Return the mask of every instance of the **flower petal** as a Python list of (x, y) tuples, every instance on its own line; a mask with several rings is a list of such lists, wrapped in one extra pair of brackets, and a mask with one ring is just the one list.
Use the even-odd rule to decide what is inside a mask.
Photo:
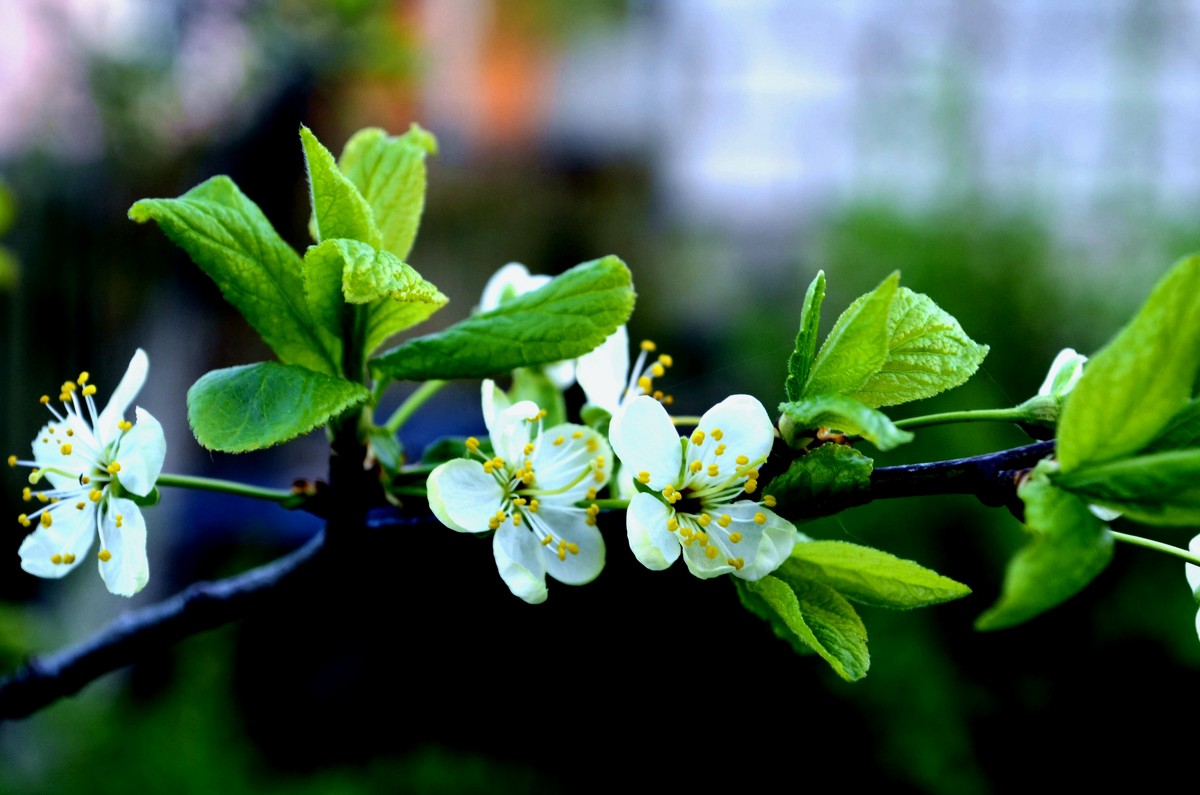
[(488, 428), (495, 454), (516, 468), (525, 458), (524, 448), (531, 440), (538, 423), (529, 421), (538, 414), (539, 408), (534, 402), (526, 400), (513, 404), (499, 413), (494, 420), (494, 427)]
[(766, 516), (766, 521), (762, 526), (762, 536), (753, 560), (748, 562), (740, 571), (735, 571), (734, 575), (745, 580), (758, 580), (774, 571), (789, 557), (800, 536), (794, 525), (763, 506), (756, 509)]
[[(102, 549), (112, 556), (106, 561), (101, 559), (98, 564), (100, 573), (109, 591), (114, 594), (129, 597), (140, 591), (147, 583), (150, 575), (146, 550), (146, 528), (141, 511), (133, 501), (122, 498), (108, 499), (99, 527)], [(116, 522), (120, 516), (120, 527)]]
[(135, 353), (123, 377), (111, 394), (109, 401), (100, 414), (95, 429), (95, 433), (101, 447), (105, 447), (115, 439), (119, 431), (118, 424), (145, 382), (148, 370), (148, 357), (140, 347)]
[[(531, 460), (535, 471), (535, 486), (539, 491), (560, 492), (538, 497), (541, 502), (570, 505), (585, 498), (589, 488), (601, 489), (607, 484), (613, 464), (612, 451), (603, 435), (593, 429), (573, 424), (562, 424), (544, 431), (539, 437)], [(603, 466), (595, 466), (598, 459), (603, 460)]]
[[(40, 525), (24, 539), (18, 551), (21, 561), (21, 568), (33, 575), (46, 578), (60, 578), (81, 563), (88, 553), (96, 533), (96, 522), (97, 506), (88, 502), (82, 511), (68, 506), (59, 507), (52, 511), (52, 525), (48, 528)], [(61, 561), (68, 555), (75, 555), (70, 563), (62, 562), (55, 564), (51, 559), (57, 555)]]
[(551, 280), (549, 275), (532, 275), (523, 264), (513, 262), (503, 266), (492, 275), (484, 287), (479, 306), (479, 311), (488, 311), (496, 308), (515, 297), (534, 290)]
[(136, 424), (120, 438), (119, 446), (114, 456), (121, 468), (117, 478), (123, 488), (138, 496), (146, 496), (151, 492), (162, 470), (166, 449), (166, 442), (161, 424), (151, 415), (139, 407), (135, 409)]
[[(43, 426), (32, 443), (33, 458), (43, 472), (43, 477), (56, 489), (79, 488), (78, 475), (89, 474), (93, 468), (88, 459), (97, 461), (99, 454), (94, 438), (86, 424), (73, 414), (66, 423), (53, 422)], [(62, 452), (64, 443), (71, 443), (72, 451), (69, 455)], [(68, 429), (74, 432), (74, 436), (67, 436)]]
[[(1200, 601), (1200, 566), (1188, 563), (1185, 566), (1185, 574), (1190, 587), (1195, 595), (1198, 601)], [(1200, 554), (1200, 535), (1196, 535), (1189, 543), (1189, 551), (1195, 554)]]
[(629, 376), (629, 343), (627, 329), (623, 324), (598, 347), (578, 359), (576, 366), (576, 377), (589, 402), (606, 410), (611, 414), (616, 413)]
[(704, 452), (724, 444), (726, 451), (720, 458), (732, 465), (738, 455), (745, 455), (754, 467), (764, 461), (771, 449), (774, 439), (774, 428), (768, 415), (760, 402), (750, 395), (732, 395), (705, 412), (696, 428), (706, 434), (702, 445), (689, 445), (689, 461), (702, 456)]
[(482, 403), (482, 411), (486, 427), (490, 438), (496, 434), (497, 420), (499, 413), (510, 407), (511, 402), (506, 393), (498, 387), (493, 379), (485, 379), (482, 383), (481, 393)]
[(510, 519), (500, 526), (493, 539), (493, 551), (499, 574), (512, 593), (530, 604), (537, 604), (545, 601), (547, 594), (542, 546), (527, 528), (515, 526)]
[[(566, 584), (579, 585), (592, 581), (599, 575), (605, 564), (606, 549), (603, 539), (597, 527), (586, 523), (588, 516), (584, 510), (543, 504), (535, 515), (538, 522), (553, 535), (554, 541), (548, 545), (537, 544), (542, 551), (545, 569), (555, 579)], [(576, 546), (577, 552), (564, 551), (564, 555), (560, 558), (558, 543), (560, 539)]]
[(677, 537), (667, 527), (668, 520), (674, 515), (674, 511), (652, 495), (638, 492), (631, 501), (627, 510), (627, 535), (631, 550), (639, 562), (651, 570), (662, 570), (668, 568), (680, 555), (681, 545)]
[(637, 478), (642, 471), (649, 474), (648, 485), (657, 491), (669, 484), (678, 486), (683, 455), (679, 437), (665, 409), (659, 402), (648, 396), (640, 396), (635, 398), (613, 416), (609, 433), (613, 448), (629, 476)]
[(431, 472), (427, 481), (428, 500), (431, 509), (437, 518), (448, 527), (456, 531), (477, 533), (487, 531), (489, 521), (502, 507), (503, 489), (493, 476), (485, 472), (480, 462), (463, 459), (456, 459), (440, 465)]

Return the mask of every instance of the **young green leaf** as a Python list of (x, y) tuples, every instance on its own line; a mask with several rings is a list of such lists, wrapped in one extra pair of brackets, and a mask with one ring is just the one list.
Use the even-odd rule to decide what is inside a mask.
[(880, 369), (871, 375), (851, 396), (873, 408), (898, 404), (930, 397), (964, 383), (975, 373), (989, 350), (988, 346), (976, 343), (964, 332), (956, 319), (936, 305), (928, 296), (901, 287), (897, 291), (889, 312), (887, 355)]
[(1050, 484), (1042, 476), (1036, 475), (1018, 492), (1025, 505), (1027, 526), (1033, 538), (1009, 560), (1000, 600), (976, 620), (976, 627), (981, 630), (999, 629), (1020, 624), (1057, 605), (1078, 592), (1094, 579), (1108, 564), (1112, 556), (1113, 538), (1107, 526), (1091, 512), (1083, 500)]
[[(787, 470), (772, 479), (762, 493), (776, 497), (776, 513), (791, 519), (810, 518), (838, 511), (845, 507), (844, 496), (869, 489), (873, 461), (859, 451), (846, 445), (826, 443), (792, 460)], [(828, 507), (831, 501), (836, 506), (831, 512)]]
[(354, 184), (343, 174), (332, 156), (307, 127), (301, 126), (300, 131), (309, 178), (311, 200), (317, 243), (338, 237), (357, 240), (377, 248), (381, 245), (381, 234), (375, 223), (371, 208)]
[(805, 398), (799, 401), (780, 404), (779, 408), (790, 425), (785, 431), (785, 438), (799, 438), (802, 431), (813, 431), (824, 428), (867, 439), (882, 451), (890, 450), (913, 439), (913, 434), (896, 427), (887, 416), (853, 398), (841, 395), (824, 394)]
[(1183, 407), (1168, 423), (1161, 433), (1147, 447), (1143, 452), (1158, 452), (1170, 450), (1192, 448), (1200, 448), (1200, 400), (1192, 400)]
[(305, 434), (348, 410), (364, 403), (371, 395), (364, 386), (343, 379), (317, 373), (302, 367), (265, 362), (211, 371), (202, 377), (188, 390), (187, 401), (189, 422), (198, 442), (207, 449), (233, 453), (266, 448)]
[[(831, 587), (818, 582), (801, 580), (794, 583), (787, 583), (773, 576), (767, 576), (760, 580), (745, 583), (745, 591), (761, 600), (758, 606), (767, 608), (777, 615), (780, 623), (793, 633), (799, 641), (813, 649), (846, 681), (856, 681), (865, 677), (869, 666), (866, 630), (853, 607)], [(772, 625), (778, 629), (778, 624), (772, 620)]]
[(1081, 468), (1049, 477), (1055, 485), (1088, 501), (1121, 511), (1126, 518), (1152, 525), (1187, 526), (1200, 525), (1200, 449), (1192, 448), (1138, 456)]
[(513, 370), (578, 357), (600, 345), (631, 314), (634, 298), (629, 270), (620, 259), (610, 256), (574, 267), (536, 290), (520, 295), (495, 309), (472, 316), (443, 331), (408, 341), (370, 361), (373, 373), (399, 380), (420, 380), (487, 377)]
[(244, 195), (229, 178), (218, 175), (175, 199), (144, 199), (132, 205), (128, 216), (139, 224), (153, 219), (167, 236), (186, 251), (196, 264), (213, 279), (228, 302), (238, 309), (284, 363), (300, 365), (329, 375), (338, 371), (338, 363), (327, 341), (314, 326), (306, 304), (300, 256), (280, 238), (258, 207)]
[(767, 623), (772, 629), (776, 637), (788, 643), (796, 654), (805, 656), (816, 654), (815, 649), (804, 642), (788, 625), (777, 611), (759, 594), (750, 590), (750, 581), (732, 578), (741, 604), (749, 612)]
[(436, 139), (414, 123), (408, 132), (400, 136), (388, 136), (382, 129), (372, 128), (359, 131), (347, 143), (339, 162), (342, 171), (358, 189), (371, 207), (374, 219), (381, 236), (381, 247), (403, 260), (407, 259), (417, 232), (424, 205), (426, 185), (425, 156), (437, 153)]
[(1157, 284), (1141, 309), (1107, 346), (1090, 359), (1079, 382), (1069, 394), (1058, 426), (1057, 454), (1064, 473), (1088, 464), (1098, 464), (1134, 453), (1152, 442), (1190, 400), (1200, 365), (1200, 255), (1181, 259)]
[(821, 310), (825, 294), (826, 281), (823, 271), (819, 271), (807, 289), (801, 312), (800, 327), (796, 338), (794, 350), (788, 361), (788, 375), (785, 381), (785, 390), (788, 401), (795, 401), (800, 399), (816, 354)]
[(966, 596), (972, 592), (968, 587), (908, 560), (899, 558), (877, 549), (839, 541), (812, 541), (795, 545), (790, 558), (772, 575), (794, 585), (797, 580), (811, 580), (825, 583), (847, 598), (871, 606), (895, 609), (909, 609), (939, 604)]
[(889, 324), (890, 308), (898, 290), (899, 272), (894, 272), (873, 291), (858, 298), (839, 317), (822, 346), (801, 389), (801, 396), (854, 393), (875, 373), (882, 367), (888, 356)]

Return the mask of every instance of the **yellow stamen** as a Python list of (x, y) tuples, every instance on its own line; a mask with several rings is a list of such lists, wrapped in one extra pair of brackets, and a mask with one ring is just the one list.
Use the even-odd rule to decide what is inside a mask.
[(640, 376), (637, 381), (637, 385), (642, 392), (646, 393), (650, 392), (652, 385), (652, 379), (647, 376)]
[(102, 496), (102, 491), (99, 489), (94, 489), (89, 492), (89, 499), (93, 502), (99, 502)]
[(40, 519), (41, 526), (45, 528), (49, 528), (52, 524), (52, 520), (51, 513), (47, 511), (42, 513)]
[(601, 484), (605, 482), (605, 475), (603, 471), (599, 470), (594, 470), (593, 477), (594, 481)]
[(692, 462), (689, 466), (690, 471), (694, 474), (700, 472), (703, 466), (700, 461), (697, 460)]
[(657, 346), (653, 341), (649, 340), (643, 340), (640, 344), (641, 350), (648, 352), (654, 352)]
[(714, 454), (718, 456), (723, 455), (726, 451), (726, 446), (722, 443), (717, 446), (714, 450)]
[(703, 527), (707, 527), (711, 523), (711, 519), (710, 515), (706, 513), (703, 513), (698, 517), (697, 522)]
[(690, 437), (692, 444), (699, 445), (703, 443), (705, 439), (705, 432), (700, 429), (696, 429)]
[(740, 542), (744, 536), (739, 532), (735, 531), (728, 536), (730, 542), (735, 544)]
[(596, 499), (597, 495), (597, 489), (593, 487), (589, 487), (585, 497), (588, 500), (592, 500)]
[(39, 402), (43, 405), (48, 405), (50, 401), (49, 395), (43, 395), (39, 398)]
[(516, 506), (523, 506), (527, 504), (527, 500), (522, 497), (515, 497), (512, 502)]
[(523, 451), (525, 456), (531, 455), (534, 451), (535, 447), (534, 443), (530, 442), (525, 444)]
[(748, 494), (752, 494), (757, 488), (757, 481), (753, 479), (747, 481), (744, 487), (744, 491)]
[(82, 510), (86, 507), (86, 503), (85, 501), (81, 501), (75, 504), (75, 506), (77, 510)]
[(63, 563), (63, 559), (62, 555), (56, 553), (56, 554), (52, 555), (50, 559), (52, 564), (59, 565)]
[(25, 501), (29, 501), (33, 499), (31, 487), (25, 486), (22, 491), (22, 499)]
[(76, 557), (73, 553), (68, 553), (63, 556), (63, 560), (64, 564), (71, 564), (75, 562)]
[(90, 378), (90, 373), (87, 371), (82, 371), (79, 376), (77, 380), (80, 385), (86, 385)]
[(727, 515), (721, 515), (718, 520), (718, 524), (723, 528), (727, 528), (731, 524), (732, 520), (731, 516)]
[(712, 437), (718, 442), (723, 439), (723, 431), (718, 428), (714, 428), (711, 432)]
[(512, 515), (512, 519), (514, 526), (520, 526), (521, 520), (522, 515), (518, 512), (514, 512)]
[(592, 437), (587, 440), (586, 444), (586, 448), (589, 453), (594, 453), (599, 449), (599, 445), (598, 440), (594, 437)]
[(17, 464), (18, 459), (16, 455), (9, 455), (7, 461), (9, 466), (14, 468)]
[(740, 557), (738, 558), (728, 558), (727, 563), (735, 568), (735, 569), (740, 571), (744, 566), (744, 559)]
[(572, 542), (567, 542), (566, 546), (566, 550), (572, 554), (579, 554), (579, 547), (576, 543)]
[(73, 429), (68, 428), (66, 431), (66, 435), (69, 437), (73, 437), (74, 433)]
[(551, 535), (547, 535), (540, 542), (542, 546), (547, 546), (553, 542), (553, 538)]
[(121, 466), (118, 462), (114, 461), (108, 465), (107, 470), (110, 474), (115, 474), (121, 471)]
[(650, 371), (654, 377), (660, 377), (665, 374), (665, 370), (664, 366), (660, 363), (656, 363), (651, 366)]
[(92, 385), (88, 385), (83, 388), (82, 393), (85, 396), (92, 396), (96, 394), (97, 390), (96, 386)]
[(705, 554), (708, 559), (715, 559), (720, 553), (716, 546), (709, 546), (706, 550)]
[(495, 467), (492, 461), (489, 460), (483, 463), (483, 468), (486, 474), (493, 474), (495, 470)]
[(71, 443), (63, 443), (60, 448), (60, 453), (65, 456), (71, 455), (73, 449)]
[(28, 514), (20, 514), (18, 517), (18, 521), (22, 526), (27, 527), (31, 526), (31, 522), (27, 515)]
[(707, 533), (703, 531), (697, 531), (695, 537), (701, 546), (707, 546), (709, 538)]
[(713, 477), (717, 477), (719, 474), (719, 469), (718, 465), (714, 463), (708, 466), (707, 471), (708, 476)]
[(90, 478), (82, 474), (79, 481), (81, 485), (88, 485), (90, 482)]
[(749, 460), (747, 456), (743, 455), (738, 455), (735, 460), (739, 466), (744, 466), (748, 464)]
[(753, 518), (754, 522), (760, 525), (766, 524), (767, 519), (766, 515), (761, 512), (756, 512)]
[(560, 540), (557, 551), (557, 555), (560, 561), (565, 560), (566, 556), (567, 546), (567, 542), (564, 540)]
[(465, 446), (468, 451), (474, 452), (478, 451), (480, 443), (479, 439), (472, 436), (467, 438), (465, 442)]
[(538, 499), (534, 499), (530, 501), (529, 509), (531, 513), (537, 513), (540, 503)]
[(561, 434), (553, 440), (552, 444), (556, 446), (562, 445), (564, 442), (564, 438)]
[(679, 525), (677, 518), (673, 516), (669, 519), (667, 523), (667, 527), (669, 531), (673, 532), (677, 530)]
[(658, 357), (658, 361), (665, 367), (669, 367), (673, 366), (673, 358), (668, 354), (663, 354)]
[(101, 562), (107, 562), (111, 560), (112, 556), (111, 552), (106, 549), (102, 549), (98, 554), (98, 557)]
[(648, 484), (651, 478), (650, 472), (646, 471), (640, 471), (637, 476), (638, 481), (644, 484)]
[(771, 508), (776, 507), (776, 499), (773, 495), (765, 494), (764, 493), (762, 502), (766, 507)]

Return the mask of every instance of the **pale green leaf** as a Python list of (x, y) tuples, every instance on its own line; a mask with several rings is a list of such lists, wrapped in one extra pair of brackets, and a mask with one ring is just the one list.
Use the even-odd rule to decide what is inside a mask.
[(802, 430), (814, 431), (823, 428), (865, 438), (881, 450), (890, 450), (913, 439), (913, 434), (896, 427), (886, 415), (852, 398), (841, 395), (816, 395), (798, 401), (779, 404), (779, 409), (791, 424), (790, 435), (798, 438)]
[(1180, 260), (1157, 284), (1141, 309), (1109, 344), (1088, 361), (1082, 377), (1067, 398), (1058, 427), (1057, 453), (1063, 472), (1124, 457), (1150, 444), (1189, 402), (1200, 365), (1200, 255)]
[(773, 478), (762, 492), (776, 497), (776, 512), (790, 519), (809, 518), (843, 510), (847, 506), (849, 496), (869, 490), (873, 461), (851, 446), (827, 442), (792, 460), (787, 470)]
[(927, 398), (964, 383), (975, 373), (989, 350), (987, 346), (976, 343), (964, 332), (956, 319), (936, 305), (928, 296), (901, 287), (897, 291), (889, 312), (887, 355), (880, 369), (870, 376), (851, 396), (874, 408)]
[(416, 380), (489, 377), (516, 369), (576, 358), (600, 345), (631, 314), (634, 298), (629, 270), (620, 259), (610, 256), (574, 267), (536, 290), (520, 295), (495, 309), (474, 315), (443, 331), (406, 342), (371, 361), (372, 372), (395, 379)]
[(888, 354), (890, 308), (898, 290), (899, 272), (894, 272), (873, 291), (858, 298), (841, 314), (819, 351), (801, 391), (802, 396), (830, 394), (850, 394), (858, 390), (886, 361)]
[(437, 153), (436, 141), (431, 134), (414, 124), (408, 132), (400, 136), (388, 136), (382, 129), (372, 128), (359, 131), (347, 143), (339, 161), (340, 167), (369, 203), (382, 240), (380, 247), (403, 260), (407, 259), (418, 229), (425, 199), (426, 181), (425, 159), (427, 155)]
[(213, 279), (228, 302), (238, 309), (283, 362), (330, 374), (339, 370), (335, 355), (327, 346), (329, 340), (317, 332), (307, 308), (300, 257), (276, 232), (257, 206), (245, 196), (229, 178), (218, 175), (175, 199), (144, 199), (132, 205), (128, 216), (139, 224), (153, 219), (167, 236), (186, 251), (196, 264)]
[(745, 591), (761, 599), (761, 604), (777, 614), (782, 625), (795, 634), (799, 641), (816, 651), (844, 680), (855, 681), (864, 678), (869, 667), (866, 630), (852, 605), (832, 588), (819, 582), (805, 581), (787, 583), (773, 576), (767, 576), (760, 580), (745, 583)]
[(839, 541), (813, 541), (796, 545), (790, 557), (774, 572), (774, 576), (794, 585), (797, 580), (816, 580), (832, 587), (848, 599), (872, 606), (896, 609), (908, 609), (938, 604), (963, 597), (971, 593), (969, 587), (908, 560), (899, 558), (877, 549)]
[(1078, 495), (1082, 499), (1121, 511), (1126, 518), (1153, 525), (1200, 526), (1200, 448), (1168, 451), (1122, 459), (1092, 466), (1085, 466), (1067, 473), (1050, 476), (1056, 486)]
[(189, 422), (198, 442), (207, 449), (235, 453), (270, 447), (302, 435), (366, 401), (371, 395), (364, 386), (339, 378), (317, 373), (302, 367), (266, 362), (211, 371), (199, 379), (188, 391), (187, 400)]
[(375, 223), (371, 208), (354, 184), (342, 172), (332, 156), (307, 127), (301, 126), (300, 131), (309, 179), (311, 201), (317, 242), (338, 238), (357, 240), (376, 248), (381, 245), (381, 234)]
[(795, 653), (806, 656), (816, 654), (815, 649), (800, 639), (796, 632), (792, 630), (777, 611), (757, 592), (752, 592), (749, 588), (750, 581), (735, 578), (731, 578), (739, 597), (740, 602), (745, 609), (767, 623), (772, 629), (775, 635), (789, 644)]
[(1176, 449), (1195, 448), (1200, 448), (1200, 400), (1192, 400), (1176, 413), (1157, 437), (1143, 452), (1156, 452)]
[(819, 271), (807, 289), (801, 311), (800, 326), (795, 343), (795, 348), (788, 361), (788, 375), (785, 381), (785, 391), (788, 401), (800, 400), (804, 386), (807, 381), (816, 354), (821, 310), (825, 294), (826, 281), (823, 271)]
[(998, 602), (976, 620), (976, 628), (983, 630), (1004, 628), (1022, 623), (1058, 605), (1084, 588), (1107, 566), (1112, 557), (1113, 537), (1106, 525), (1091, 512), (1083, 500), (1048, 483), (1043, 477), (1036, 475), (1018, 492), (1025, 505), (1026, 525), (1031, 532), (1031, 539), (1008, 563), (1001, 596)]

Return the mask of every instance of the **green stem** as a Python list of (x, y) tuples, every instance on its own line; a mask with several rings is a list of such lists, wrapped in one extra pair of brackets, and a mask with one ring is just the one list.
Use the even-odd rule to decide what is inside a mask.
[(1170, 555), (1200, 567), (1200, 556), (1184, 549), (1143, 537), (1112, 531), (1111, 534), (1115, 540)]
[(906, 429), (955, 423), (974, 422), (1018, 422), (1029, 419), (1025, 411), (1019, 407), (1012, 408), (958, 411), (920, 416), (895, 421), (894, 425), (899, 428)]
[(672, 423), (676, 426), (694, 426), (699, 425), (701, 418), (700, 416), (672, 416), (671, 419)]
[(607, 499), (585, 500), (577, 502), (575, 506), (585, 508), (594, 504), (603, 510), (612, 509), (623, 510), (628, 507), (629, 501), (624, 499), (612, 498)]
[(269, 489), (236, 482), (209, 478), (161, 473), (155, 484), (159, 486), (169, 486), (220, 492), (275, 502), (284, 502), (297, 496), (289, 490)]
[(395, 434), (411, 417), (419, 408), (446, 385), (448, 381), (440, 380), (431, 380), (425, 382), (412, 393), (396, 410), (382, 427), (390, 434)]

